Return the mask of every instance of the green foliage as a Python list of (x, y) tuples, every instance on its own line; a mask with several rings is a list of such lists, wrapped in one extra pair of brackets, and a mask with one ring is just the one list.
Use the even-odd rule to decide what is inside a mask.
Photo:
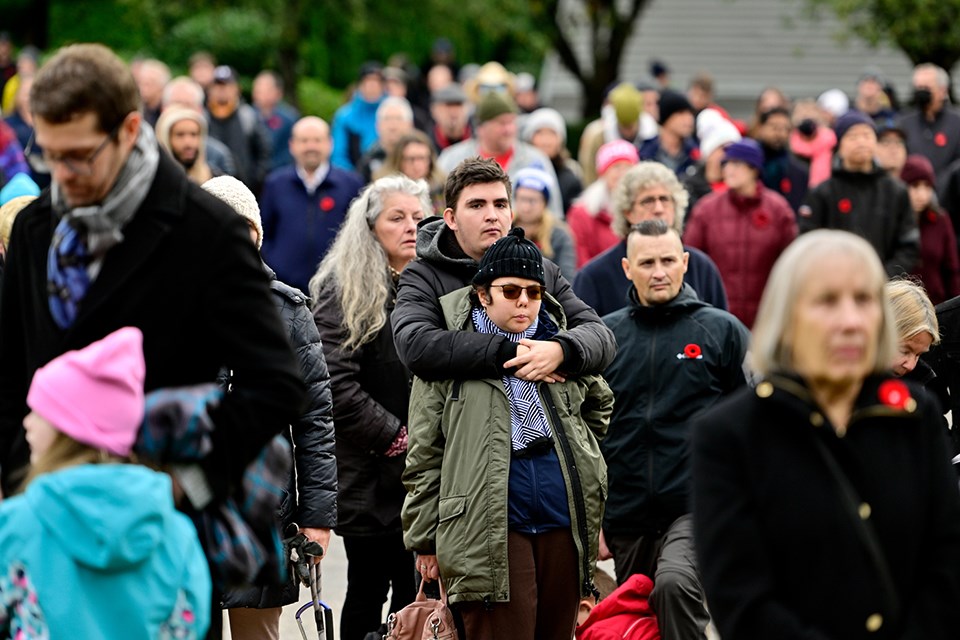
[(178, 22), (163, 41), (156, 46), (158, 56), (167, 60), (177, 60), (187, 57), (194, 51), (205, 50), (213, 52), (219, 63), (231, 65), (243, 74), (253, 75), (266, 66), (277, 64), (272, 55), (279, 43), (279, 26), (259, 10), (230, 8), (225, 10), (202, 12)]
[(302, 78), (297, 86), (301, 115), (313, 115), (321, 117), (329, 123), (332, 119), (334, 113), (343, 103), (343, 92), (333, 88), (318, 80), (311, 78)]
[(50, 1), (49, 24), (50, 46), (55, 47), (78, 42), (100, 42), (120, 52), (132, 54), (148, 47), (150, 40), (149, 32), (132, 9), (111, 0), (87, 0), (86, 2)]

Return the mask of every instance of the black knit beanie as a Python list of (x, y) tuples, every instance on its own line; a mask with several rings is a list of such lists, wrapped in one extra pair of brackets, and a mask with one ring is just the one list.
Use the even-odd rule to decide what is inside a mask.
[(473, 280), (473, 284), (478, 285), (488, 284), (498, 278), (511, 276), (534, 280), (545, 286), (545, 278), (543, 266), (542, 254), (536, 245), (529, 240), (525, 239), (523, 229), (518, 227), (511, 230), (508, 235), (498, 240), (487, 249), (480, 262), (478, 271)]

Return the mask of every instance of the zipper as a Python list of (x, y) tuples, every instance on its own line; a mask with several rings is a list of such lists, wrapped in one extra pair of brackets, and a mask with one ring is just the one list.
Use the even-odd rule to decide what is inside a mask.
[(648, 499), (650, 504), (653, 503), (655, 494), (654, 485), (654, 460), (653, 423), (654, 403), (656, 394), (653, 382), (658, 379), (656, 368), (656, 340), (658, 331), (655, 326), (650, 343), (650, 381), (645, 434), (646, 448), (648, 455)]
[(543, 383), (539, 383), (538, 388), (542, 402), (549, 412), (557, 439), (564, 456), (564, 460), (570, 475), (570, 480), (576, 514), (578, 535), (581, 545), (581, 557), (583, 581), (581, 594), (591, 594), (595, 589), (590, 579), (589, 540), (586, 522), (586, 512), (579, 472), (573, 460), (572, 450), (551, 394), (543, 389)]

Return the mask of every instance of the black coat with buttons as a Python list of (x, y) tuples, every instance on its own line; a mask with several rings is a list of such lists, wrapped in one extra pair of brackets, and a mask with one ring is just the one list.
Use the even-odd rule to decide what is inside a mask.
[[(865, 381), (847, 429), (841, 435), (829, 423), (799, 379), (774, 377), (751, 390), (740, 391), (696, 420), (693, 437), (693, 487), (695, 539), (706, 596), (721, 637), (733, 640), (769, 639), (788, 640), (852, 640), (870, 638), (942, 640), (960, 638), (960, 495), (949, 459), (937, 402), (919, 386), (878, 376)], [(877, 564), (871, 560), (854, 524), (857, 515), (873, 526), (891, 574), (901, 613), (897, 620), (884, 600)], [(858, 493), (858, 512), (841, 499), (838, 486), (814, 440), (821, 440)]]

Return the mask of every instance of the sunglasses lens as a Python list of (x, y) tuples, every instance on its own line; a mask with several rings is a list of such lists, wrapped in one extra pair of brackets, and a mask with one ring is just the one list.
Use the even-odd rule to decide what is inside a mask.
[(515, 300), (519, 298), (522, 288), (518, 286), (514, 285), (505, 285), (501, 287), (504, 297), (509, 300)]
[(540, 300), (542, 296), (542, 287), (536, 285), (527, 287), (527, 294), (530, 300)]

